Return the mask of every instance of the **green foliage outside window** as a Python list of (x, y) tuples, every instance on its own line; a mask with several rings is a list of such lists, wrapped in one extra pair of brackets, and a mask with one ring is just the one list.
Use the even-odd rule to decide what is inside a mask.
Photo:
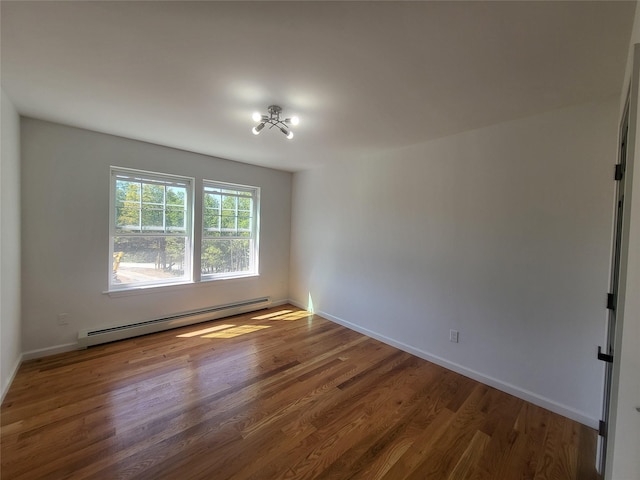
[(240, 190), (224, 189), (219, 187), (205, 186), (203, 201), (203, 235), (201, 257), (201, 270), (203, 275), (207, 275), (234, 272), (246, 272), (252, 269), (252, 255), (254, 247), (254, 210), (255, 192), (248, 190)]
[[(123, 252), (122, 262), (155, 263), (155, 268), (177, 275), (183, 275), (185, 266), (185, 238), (187, 227), (186, 219), (187, 205), (187, 191), (185, 187), (117, 179), (116, 184), (116, 217), (115, 221), (117, 237), (114, 238), (114, 252)], [(155, 234), (145, 236), (139, 234)]]
[[(116, 289), (150, 285), (168, 284), (194, 280), (192, 268), (200, 262), (202, 280), (258, 273), (258, 210), (259, 188), (203, 180), (202, 201), (202, 232), (192, 232), (192, 179), (170, 175), (112, 167), (112, 201), (113, 215), (110, 229), (112, 262), (110, 286)], [(200, 257), (193, 259), (192, 244), (194, 240), (200, 244)]]

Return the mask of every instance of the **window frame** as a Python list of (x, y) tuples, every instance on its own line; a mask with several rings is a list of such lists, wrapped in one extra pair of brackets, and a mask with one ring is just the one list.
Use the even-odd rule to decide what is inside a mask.
[[(203, 179), (201, 191), (201, 199), (202, 207), (201, 218), (202, 226), (199, 233), (200, 237), (200, 257), (198, 260), (200, 271), (200, 278), (201, 282), (206, 282), (227, 279), (249, 277), (259, 275), (260, 204), (260, 195), (261, 191), (260, 187), (226, 182)], [(205, 198), (208, 193), (207, 188), (220, 190), (222, 192), (226, 190), (231, 192), (235, 191), (248, 193), (252, 201), (251, 218), (250, 222), (251, 226), (250, 237), (230, 236), (221, 236), (220, 239), (248, 239), (250, 247), (249, 258), (250, 266), (248, 270), (231, 272), (211, 273), (203, 273), (202, 268), (202, 253), (204, 249), (204, 243), (207, 238), (212, 238), (205, 235), (205, 227), (206, 223), (205, 218), (207, 211)], [(220, 208), (221, 213), (224, 209)], [(236, 224), (237, 220), (238, 215), (236, 215)]]
[[(120, 167), (110, 166), (109, 223), (109, 245), (108, 292), (114, 292), (131, 291), (149, 288), (170, 286), (193, 283), (194, 229), (194, 191), (195, 179), (191, 177)], [(160, 184), (169, 185), (174, 184), (186, 189), (184, 222), (185, 228), (184, 233), (168, 233), (166, 225), (166, 215), (163, 215), (163, 222), (164, 232), (144, 231), (142, 224), (142, 218), (140, 218), (140, 232), (118, 233), (117, 224), (117, 206), (116, 181), (125, 178), (130, 178), (135, 181), (139, 181), (143, 184)], [(183, 275), (179, 277), (123, 284), (114, 283), (113, 267), (114, 261), (114, 243), (116, 237), (144, 237), (185, 238), (184, 269)], [(161, 211), (166, 212), (166, 199), (163, 203), (165, 208)]]

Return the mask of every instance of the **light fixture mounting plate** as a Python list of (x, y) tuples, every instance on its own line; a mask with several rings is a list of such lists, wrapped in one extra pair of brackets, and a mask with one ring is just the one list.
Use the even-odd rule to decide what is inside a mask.
[(274, 105), (270, 105), (268, 108), (268, 112), (273, 116), (279, 115), (282, 111), (282, 109), (280, 106)]

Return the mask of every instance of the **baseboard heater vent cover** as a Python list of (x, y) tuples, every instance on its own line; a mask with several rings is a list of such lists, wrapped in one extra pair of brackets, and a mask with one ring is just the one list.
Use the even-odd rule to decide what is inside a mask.
[(195, 311), (183, 312), (160, 318), (122, 325), (118, 325), (91, 330), (83, 330), (78, 333), (78, 345), (82, 348), (100, 344), (180, 327), (258, 310), (268, 308), (272, 303), (270, 297), (265, 297), (215, 306)]

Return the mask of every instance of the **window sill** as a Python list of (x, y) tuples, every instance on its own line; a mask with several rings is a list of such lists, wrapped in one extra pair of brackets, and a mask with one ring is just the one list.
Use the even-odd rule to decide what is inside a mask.
[(189, 282), (173, 283), (169, 285), (150, 285), (104, 291), (103, 294), (109, 295), (111, 297), (120, 297), (136, 295), (159, 293), (164, 293), (176, 290), (176, 291), (181, 290), (188, 286), (198, 285), (194, 282), (188, 281)]
[(209, 278), (204, 277), (198, 282), (189, 281), (167, 285), (150, 285), (104, 291), (103, 294), (113, 298), (141, 295), (164, 293), (175, 291), (180, 291), (186, 288), (202, 287), (218, 281), (243, 280), (260, 276), (256, 272), (244, 275), (235, 275), (223, 277)]
[(239, 279), (245, 279), (253, 277), (257, 277), (260, 275), (256, 273), (249, 273), (245, 274), (237, 274), (226, 276), (217, 276), (215, 277), (203, 276), (200, 283), (208, 283), (210, 282), (221, 281)]

